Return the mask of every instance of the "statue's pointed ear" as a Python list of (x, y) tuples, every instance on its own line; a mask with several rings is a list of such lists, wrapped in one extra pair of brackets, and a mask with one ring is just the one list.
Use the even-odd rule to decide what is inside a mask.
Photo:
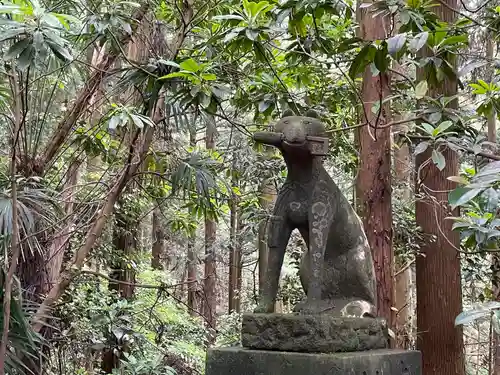
[(284, 111), (282, 117), (288, 117), (293, 116), (295, 115), (293, 111), (290, 109), (288, 109)]
[(310, 109), (306, 111), (305, 115), (306, 117), (317, 118), (319, 117), (318, 113), (314, 110)]

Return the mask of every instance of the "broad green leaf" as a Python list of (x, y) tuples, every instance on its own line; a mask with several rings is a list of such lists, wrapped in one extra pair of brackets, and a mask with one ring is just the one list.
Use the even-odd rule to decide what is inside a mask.
[(467, 187), (458, 187), (450, 192), (448, 195), (448, 201), (452, 209), (454, 209), (459, 206), (463, 206), (478, 195), (483, 189), (477, 188), (471, 189)]
[(188, 78), (190, 77), (190, 73), (184, 72), (172, 72), (174, 73), (170, 73), (164, 76), (159, 77), (158, 80), (163, 80), (167, 79), (180, 77), (183, 78)]
[(6, 60), (10, 60), (15, 58), (19, 56), (30, 44), (30, 38), (26, 38), (19, 41), (12, 45), (4, 56), (5, 61)]
[(272, 104), (272, 102), (264, 100), (263, 100), (259, 102), (258, 108), (260, 113), (262, 113), (266, 111)]
[(436, 136), (442, 133), (447, 130), (447, 129), (453, 125), (453, 122), (451, 121), (443, 121), (433, 132), (433, 136)]
[(409, 44), (408, 49), (413, 53), (419, 52), (418, 51), (425, 45), (427, 41), (429, 36), (429, 32), (422, 32), (418, 34), (409, 42)]
[(423, 80), (424, 81), (420, 81), (415, 88), (415, 95), (416, 99), (420, 99), (424, 98), (426, 94), (428, 89), (428, 85), (427, 81)]
[(33, 42), (35, 49), (39, 51), (40, 50), (42, 49), (44, 42), (44, 38), (43, 34), (39, 31), (38, 30), (33, 33)]
[(387, 46), (389, 54), (393, 55), (393, 56), (397, 54), (403, 47), (405, 45), (406, 39), (406, 34), (399, 34), (392, 37), (387, 40)]
[(429, 146), (429, 143), (425, 141), (424, 141), (420, 143), (415, 147), (414, 154), (416, 155), (420, 154), (426, 151)]
[(179, 64), (181, 69), (186, 71), (195, 73), (199, 71), (200, 70), (200, 66), (194, 59), (190, 58), (184, 61)]
[(351, 79), (355, 79), (358, 74), (363, 71), (365, 67), (369, 64), (373, 62), (369, 58), (371, 54), (370, 52), (376, 52), (375, 46), (370, 45), (365, 45), (360, 51), (353, 61), (350, 67), (349, 71), (349, 75)]
[(246, 28), (245, 30), (245, 34), (249, 40), (253, 41), (257, 40), (260, 33), (261, 32), (257, 29)]
[(107, 127), (111, 130), (115, 130), (118, 126), (120, 122), (121, 121), (120, 116), (112, 116)]
[(468, 35), (466, 34), (461, 34), (463, 35), (458, 35), (449, 37), (443, 40), (440, 44), (441, 46), (457, 44), (462, 43), (467, 43), (468, 41)]
[(445, 168), (446, 164), (446, 161), (444, 156), (440, 151), (434, 150), (432, 152), (432, 160), (438, 169), (441, 171)]
[(427, 123), (423, 123), (418, 127), (424, 130), (428, 135), (432, 136), (432, 135), (434, 131), (434, 127), (431, 125)]
[(17, 64), (18, 68), (22, 71), (24, 71), (27, 67), (31, 65), (34, 59), (36, 51), (32, 44), (30, 44), (23, 50), (19, 56)]
[(212, 17), (213, 20), (237, 20), (244, 21), (244, 19), (242, 16), (238, 15), (220, 15)]
[(56, 56), (58, 58), (66, 62), (72, 61), (72, 57), (68, 50), (60, 45), (53, 42), (49, 40), (46, 40), (47, 44)]
[(139, 116), (132, 114), (129, 115), (133, 122), (137, 128), (142, 129), (144, 128), (144, 124), (142, 120)]
[(19, 28), (15, 28), (11, 29), (3, 30), (1, 35), (0, 36), (0, 42), (2, 42), (7, 40), (12, 39), (21, 35), (25, 33), (26, 31), (27, 30), (23, 27)]
[(204, 80), (209, 81), (213, 81), (217, 79), (216, 75), (212, 73), (208, 73), (206, 74), (202, 74), (201, 76)]
[(450, 181), (451, 181), (464, 185), (468, 184), (468, 180), (465, 178), (461, 176), (449, 176), (446, 178)]
[(158, 63), (165, 65), (174, 67), (178, 69), (180, 69), (180, 65), (173, 61), (161, 59), (160, 60), (159, 58)]
[(385, 73), (387, 70), (389, 66), (389, 60), (385, 46), (384, 47), (384, 48), (377, 49), (375, 56), (375, 58), (374, 63), (376, 67), (380, 72)]
[(500, 302), (490, 301), (485, 303), (477, 305), (472, 309), (464, 311), (457, 316), (455, 320), (455, 326), (462, 325), (475, 321), (479, 319), (488, 317), (491, 315), (492, 311), (496, 309), (500, 309)]

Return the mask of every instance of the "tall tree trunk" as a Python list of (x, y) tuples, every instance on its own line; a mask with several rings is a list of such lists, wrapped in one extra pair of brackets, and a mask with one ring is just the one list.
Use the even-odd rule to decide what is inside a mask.
[[(212, 332), (209, 335), (209, 342), (212, 344), (215, 340), (216, 318), (217, 297), (216, 292), (216, 269), (215, 248), (214, 244), (216, 239), (216, 222), (210, 218), (206, 217), (205, 220), (205, 261), (204, 284), (204, 302), (203, 313), (207, 324)], [(215, 135), (216, 131), (215, 126), (212, 121), (207, 123), (206, 136), (206, 150), (215, 150)]]
[[(374, 77), (369, 66), (363, 74), (362, 93), (364, 110), (363, 121), (370, 123), (366, 126), (359, 128), (358, 135), (358, 141), (360, 152), (360, 162), (357, 183), (357, 197), (359, 204), (359, 209), (373, 256), (377, 285), (377, 305), (378, 315), (387, 319), (388, 325), (392, 327), (393, 283), (392, 215), (391, 196), (391, 156), (390, 152), (391, 138), (391, 132), (390, 128), (377, 129), (390, 121), (390, 113), (388, 104), (382, 104), (382, 100), (389, 95), (389, 76), (385, 73), (380, 73)], [(390, 18), (374, 15), (365, 8), (358, 11), (360, 26), (360, 37), (365, 40), (385, 39), (390, 28)], [(375, 103), (380, 105), (379, 113), (373, 113), (372, 108)]]
[[(487, 140), (491, 143), (490, 148), (490, 152), (495, 154), (498, 150), (497, 142), (496, 115), (495, 107), (493, 107), (491, 112), (488, 117), (487, 126)], [(492, 284), (493, 294), (496, 301), (500, 301), (500, 255), (493, 253), (491, 257), (492, 263)], [(494, 330), (492, 331), (493, 337), (493, 342), (490, 344), (494, 345), (493, 356), (493, 366), (492, 373), (496, 375), (500, 375), (500, 335)], [(487, 54), (486, 58), (491, 62), (495, 56), (495, 39), (493, 35), (488, 34), (489, 38), (487, 38)], [(491, 83), (494, 79), (495, 68), (493, 64), (489, 70), (489, 80)]]
[[(197, 255), (195, 250), (196, 238), (196, 229), (188, 236), (187, 267), (188, 296), (187, 301), (188, 307), (191, 315), (196, 315), (201, 311), (199, 311), (202, 306), (200, 306), (200, 286), (198, 280), (198, 266), (199, 264)], [(195, 116), (189, 128), (189, 143), (192, 148), (196, 147), (197, 140), (196, 139), (197, 134), (196, 129), (197, 121)]]
[[(238, 223), (241, 222), (239, 208), (239, 196), (233, 192), (231, 197), (230, 206), (230, 243), (229, 276), (228, 291), (229, 289), (228, 306), (229, 313), (234, 312), (239, 313), (240, 302), (241, 283), (239, 279), (241, 278), (241, 247), (238, 238)], [(232, 187), (238, 187), (239, 183), (237, 175), (236, 164), (236, 155), (233, 154), (232, 181)]]
[[(412, 328), (411, 320), (413, 315), (412, 292), (412, 267), (407, 264), (407, 257), (400, 259), (395, 258), (394, 288), (394, 305), (397, 311), (395, 317), (394, 324), (396, 339), (396, 347), (404, 349), (409, 349), (411, 340)], [(408, 142), (404, 143), (396, 147), (394, 151), (394, 166), (395, 186), (398, 186), (396, 197), (403, 204), (411, 204), (410, 200), (412, 192), (410, 188), (411, 182), (411, 157)], [(393, 128), (395, 144), (399, 144), (408, 130), (408, 125), (400, 125)], [(395, 121), (401, 120), (401, 116), (394, 116)]]
[(153, 212), (152, 219), (152, 238), (153, 236), (151, 267), (157, 270), (163, 270), (162, 258), (164, 254), (164, 239), (165, 235), (164, 230), (162, 226), (161, 219), (161, 213), (159, 208), (155, 208)]
[[(268, 220), (263, 220), (259, 223), (258, 230), (258, 267), (259, 289), (259, 295), (261, 294), (264, 286), (268, 255), (268, 249), (266, 237), (267, 234)], [(276, 188), (271, 179), (265, 179), (261, 184), (259, 190), (259, 202), (261, 209), (268, 213), (277, 196)]]
[[(420, 197), (416, 202), (416, 224), (421, 228), (425, 238), (421, 248), (422, 255), (418, 255), (416, 259), (417, 305), (417, 324), (418, 330), (417, 347), (422, 353), (423, 365), (422, 372), (427, 375), (463, 375), (465, 371), (462, 325), (455, 327), (454, 322), (456, 317), (462, 310), (461, 269), (459, 255), (459, 233), (452, 230), (452, 221), (444, 219), (449, 216), (458, 216), (458, 212), (450, 212), (447, 193), (456, 187), (456, 183), (449, 181), (446, 177), (458, 175), (458, 155), (452, 150), (447, 148), (442, 151), (446, 162), (445, 168), (441, 171), (430, 161), (432, 149), (417, 155), (415, 163), (416, 193)], [(453, 10), (458, 7), (457, 0), (443, 0), (445, 4), (433, 8), (440, 20), (453, 24), (456, 16)], [(432, 87), (429, 94), (435, 97), (439, 95), (450, 97), (457, 94), (457, 81), (447, 77), (439, 88)], [(418, 70), (419, 79), (426, 79), (424, 71)], [(456, 108), (458, 100), (453, 100), (449, 105)], [(424, 52), (430, 54), (429, 49)]]

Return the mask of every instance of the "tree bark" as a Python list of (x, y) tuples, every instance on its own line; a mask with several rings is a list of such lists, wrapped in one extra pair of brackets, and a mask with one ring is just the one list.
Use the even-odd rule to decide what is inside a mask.
[[(142, 132), (138, 131), (129, 146), (128, 158), (122, 170), (118, 174), (100, 211), (88, 232), (81, 247), (76, 252), (73, 259), (60, 275), (58, 282), (49, 292), (33, 317), (32, 323), (33, 327), (36, 332), (40, 331), (46, 318), (48, 311), (61, 296), (74, 278), (79, 274), (88, 255), (97, 240), (100, 236), (109, 217), (113, 212), (115, 204), (119, 198), (128, 181), (133, 177), (146, 156), (152, 141), (154, 131), (153, 127), (148, 127)], [(182, 23), (177, 32), (170, 46), (168, 59), (174, 59), (183, 44), (194, 15), (193, 5), (195, 0), (184, 0), (182, 4)], [(142, 18), (149, 7), (144, 5), (141, 9)], [(154, 118), (154, 122), (159, 122), (160, 118)], [(158, 103), (153, 107), (163, 107)], [(42, 163), (42, 171), (46, 165), (46, 163)], [(161, 95), (157, 102), (162, 102)]]
[[(394, 304), (397, 311), (395, 315), (394, 323), (396, 339), (396, 347), (404, 349), (409, 349), (411, 344), (413, 307), (412, 300), (412, 267), (407, 264), (409, 260), (404, 256), (402, 260), (395, 256), (394, 297)], [(394, 180), (397, 191), (396, 198), (403, 204), (412, 204), (411, 177), (411, 157), (408, 142), (404, 143), (396, 147), (394, 151)], [(401, 125), (393, 128), (393, 136), (396, 144), (399, 144), (401, 140), (408, 131), (408, 125)], [(401, 120), (401, 116), (394, 116), (395, 121)]]
[[(205, 218), (205, 261), (204, 284), (204, 301), (203, 312), (206, 322), (210, 329), (209, 342), (211, 344), (215, 342), (216, 316), (217, 299), (216, 288), (216, 268), (215, 249), (214, 245), (216, 238), (216, 222), (209, 218)], [(215, 134), (216, 132), (214, 124), (207, 124), (206, 137), (206, 150), (215, 150)]]
[[(424, 236), (424, 242), (421, 247), (421, 253), (416, 258), (417, 305), (417, 324), (418, 330), (417, 347), (422, 353), (422, 372), (427, 375), (463, 375), (465, 371), (463, 336), (462, 326), (455, 327), (454, 322), (456, 317), (462, 310), (461, 268), (458, 250), (460, 245), (458, 232), (452, 230), (452, 221), (444, 219), (449, 216), (458, 216), (458, 212), (450, 212), (448, 204), (448, 192), (457, 186), (446, 177), (458, 175), (458, 154), (447, 147), (442, 152), (446, 161), (445, 168), (441, 171), (430, 161), (432, 149), (417, 155), (415, 162), (415, 188), (418, 198), (416, 204), (416, 221)], [(440, 20), (453, 24), (456, 16), (452, 10), (458, 7), (457, 0), (443, 0), (447, 6), (441, 5), (433, 8)], [(449, 97), (457, 94), (457, 81), (447, 77), (439, 87), (431, 87), (428, 95), (435, 97), (442, 95)], [(424, 72), (418, 69), (419, 80), (426, 79)], [(456, 108), (458, 100), (453, 100), (449, 105)], [(432, 54), (427, 48), (423, 53)]]
[(163, 268), (162, 260), (164, 253), (164, 239), (165, 235), (160, 218), (161, 218), (161, 214), (158, 208), (153, 211), (152, 220), (152, 254), (151, 267), (156, 270), (162, 270)]
[[(264, 286), (266, 274), (268, 254), (268, 249), (266, 237), (267, 234), (268, 220), (263, 220), (259, 223), (258, 230), (258, 268), (259, 290), (259, 295), (261, 294)], [(277, 197), (276, 188), (270, 179), (265, 179), (262, 183), (259, 190), (259, 201), (262, 211), (268, 212), (273, 205)]]
[[(389, 95), (389, 76), (385, 73), (380, 73), (374, 77), (369, 66), (363, 74), (362, 95), (364, 109), (363, 116), (363, 121), (369, 122), (368, 126), (361, 127), (358, 131), (358, 142), (360, 153), (360, 162), (358, 176), (356, 183), (356, 193), (359, 204), (359, 209), (373, 257), (377, 282), (377, 306), (378, 316), (387, 319), (388, 325), (392, 328), (393, 286), (392, 214), (391, 197), (391, 156), (390, 152), (391, 138), (391, 128), (377, 129), (390, 121), (390, 113), (388, 104), (382, 104), (382, 100)], [(360, 26), (360, 37), (365, 40), (385, 39), (390, 28), (390, 18), (374, 15), (365, 8), (358, 11)], [(372, 113), (372, 105), (380, 104), (379, 113)]]
[[(229, 313), (235, 312), (240, 313), (241, 271), (241, 247), (238, 238), (238, 223), (241, 222), (239, 208), (239, 197), (233, 192), (231, 197), (230, 208), (230, 243), (229, 276), (228, 291), (229, 289), (228, 306)], [(239, 184), (235, 169), (235, 162), (233, 162), (233, 170), (232, 187), (238, 187)]]

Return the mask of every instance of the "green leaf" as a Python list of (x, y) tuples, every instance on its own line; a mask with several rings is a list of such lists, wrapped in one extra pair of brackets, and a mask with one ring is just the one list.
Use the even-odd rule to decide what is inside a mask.
[(195, 73), (199, 71), (200, 70), (200, 66), (194, 59), (190, 58), (184, 61), (179, 64), (181, 69), (186, 71)]
[(432, 136), (433, 133), (435, 128), (431, 125), (427, 123), (423, 123), (418, 127), (421, 128), (426, 133), (431, 136)]
[(242, 16), (238, 15), (231, 15), (227, 14), (229, 15), (218, 15), (211, 18), (214, 20), (237, 20), (244, 21), (244, 19)]
[(19, 41), (12, 45), (4, 56), (5, 61), (6, 60), (10, 60), (15, 58), (19, 56), (30, 44), (30, 39), (26, 38)]
[(389, 54), (393, 56), (397, 54), (403, 47), (405, 45), (406, 39), (406, 34), (399, 34), (392, 37), (387, 40), (387, 46)]
[(204, 80), (209, 81), (213, 81), (217, 79), (216, 75), (212, 73), (208, 73), (206, 74), (202, 74), (201, 76)]
[(249, 40), (253, 41), (257, 40), (258, 37), (260, 33), (261, 32), (257, 29), (246, 28), (245, 30), (245, 34)]
[(26, 31), (27, 30), (23, 27), (21, 28), (15, 28), (11, 29), (3, 30), (1, 35), (0, 36), (0, 42), (1, 42), (18, 37), (20, 35), (25, 33)]
[(500, 308), (500, 302), (490, 301), (485, 303), (477, 305), (471, 310), (464, 311), (457, 316), (455, 320), (455, 326), (462, 325), (472, 322), (482, 318), (489, 318), (492, 312), (493, 311)]
[(428, 85), (427, 81), (423, 80), (424, 81), (420, 81), (415, 88), (415, 95), (416, 99), (423, 99), (425, 96), (428, 90)]
[(259, 102), (258, 109), (260, 113), (262, 113), (266, 111), (273, 103), (271, 101), (263, 100)]
[(376, 48), (371, 44), (363, 47), (353, 61), (350, 67), (349, 71), (349, 75), (351, 79), (355, 79), (357, 75), (363, 71), (365, 67), (373, 61), (369, 61), (369, 56), (370, 58), (371, 52), (376, 52)]
[(17, 61), (18, 68), (22, 71), (24, 71), (27, 67), (31, 65), (34, 59), (35, 53), (35, 49), (32, 44), (30, 44), (23, 50), (19, 56), (18, 63)]
[(34, 32), (33, 37), (33, 43), (35, 47), (35, 49), (39, 51), (40, 50), (42, 49), (44, 41), (44, 37), (42, 33), (38, 30)]
[(458, 35), (449, 37), (443, 40), (440, 44), (441, 46), (457, 44), (466, 43), (468, 42), (468, 35), (466, 34), (461, 34), (463, 35)]
[(387, 54), (387, 50), (384, 45), (384, 48), (380, 48), (376, 51), (374, 63), (376, 67), (379, 71), (383, 73), (386, 72), (389, 66), (389, 59)]
[(436, 136), (443, 132), (453, 125), (453, 122), (451, 121), (443, 121), (433, 132), (433, 136)]
[(441, 171), (445, 168), (446, 164), (446, 161), (444, 156), (440, 151), (434, 150), (432, 152), (432, 160), (438, 169)]
[(416, 53), (417, 52), (423, 47), (424, 47), (427, 41), (429, 36), (429, 32), (422, 32), (418, 34), (409, 42), (409, 49), (412, 53)]
[(67, 49), (55, 43), (50, 40), (46, 40), (47, 44), (58, 59), (62, 60), (66, 62), (72, 61), (73, 58)]
[(112, 116), (107, 127), (111, 130), (115, 130), (118, 126), (120, 122), (121, 121), (120, 116)]
[(130, 114), (130, 117), (137, 128), (142, 129), (144, 128), (144, 124), (142, 120), (139, 116), (132, 114)]
[(190, 73), (184, 72), (175, 72), (159, 77), (158, 80), (162, 80), (179, 77), (185, 78), (189, 78), (190, 77)]
[(451, 191), (448, 195), (448, 201), (452, 209), (454, 209), (459, 206), (463, 206), (478, 195), (483, 189), (479, 188), (475, 188), (471, 189), (466, 187), (459, 187)]
[(423, 141), (416, 146), (414, 151), (414, 155), (417, 155), (422, 153), (426, 151), (429, 146), (429, 143), (425, 141)]

